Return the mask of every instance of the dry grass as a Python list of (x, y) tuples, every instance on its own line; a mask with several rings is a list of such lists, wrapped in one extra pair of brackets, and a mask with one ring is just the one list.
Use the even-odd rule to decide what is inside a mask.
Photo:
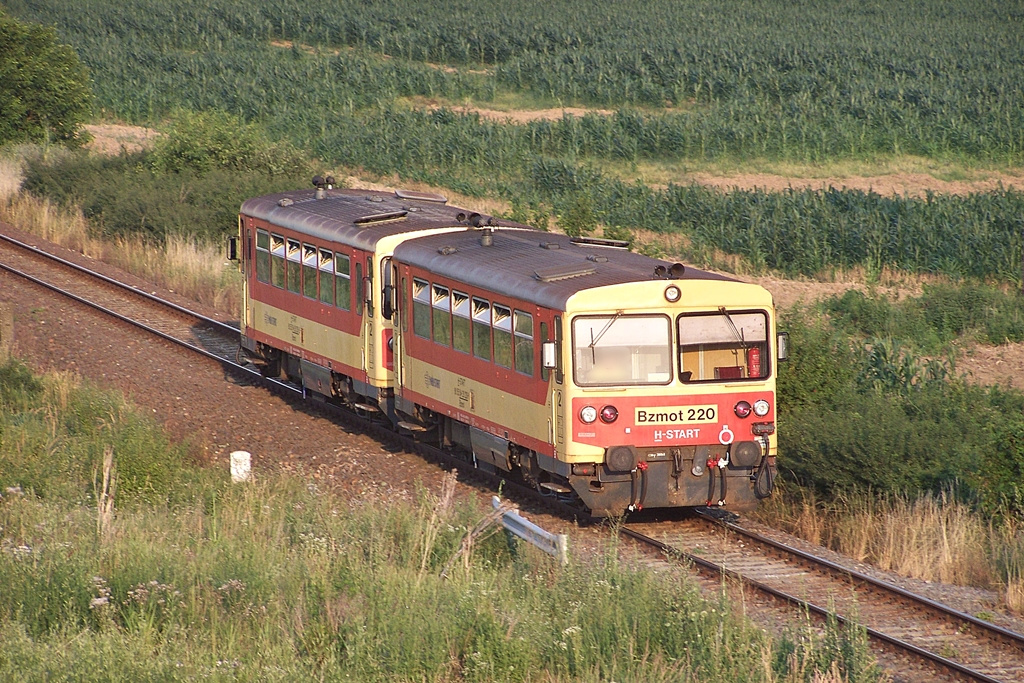
[[(62, 209), (45, 200), (22, 194), (14, 194), (7, 197), (0, 207), (0, 219), (22, 230), (149, 280), (157, 285), (214, 308), (233, 317), (238, 317), (241, 305), (241, 275), (222, 255), (220, 246), (181, 236), (170, 236), (161, 244), (154, 244), (137, 237), (124, 237), (111, 240), (92, 237), (86, 220), (79, 211)], [(9, 185), (6, 166), (0, 166), (0, 190)]]
[(794, 499), (774, 498), (756, 514), (761, 521), (884, 570), (928, 581), (1002, 590), (1007, 607), (1019, 613), (1024, 607), (1024, 528), (1012, 520), (997, 524), (983, 519), (967, 505), (953, 500), (951, 496), (926, 494), (913, 498), (904, 495), (875, 496), (869, 493), (846, 496), (827, 502), (817, 500), (812, 493)]

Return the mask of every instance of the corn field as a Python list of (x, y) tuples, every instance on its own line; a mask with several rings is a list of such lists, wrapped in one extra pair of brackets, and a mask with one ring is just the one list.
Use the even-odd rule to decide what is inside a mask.
[[(1019, 193), (1005, 191), (963, 198), (887, 198), (855, 191), (711, 194), (698, 188), (675, 187), (659, 190), (609, 179), (596, 170), (603, 162), (764, 159), (808, 163), (914, 155), (969, 166), (1021, 165), (1024, 157), (1024, 1), (911, 0), (897, 5), (878, 0), (821, 3), (772, 0), (622, 3), (555, 0), (495, 4), (478, 0), (377, 0), (247, 3), (236, 0), (83, 0), (76, 2), (10, 0), (3, 5), (14, 17), (54, 24), (90, 69), (99, 113), (128, 122), (157, 124), (176, 109), (228, 111), (334, 164), (434, 183), (471, 195), (495, 194), (564, 211), (581, 191), (590, 194), (597, 219), (606, 225), (686, 232), (700, 254), (716, 250), (744, 255), (753, 266), (809, 274), (833, 267), (893, 268), (1013, 280), (1019, 278), (1022, 204)], [(448, 110), (412, 110), (409, 97), (447, 104), (494, 102), (504, 96), (553, 105), (601, 105), (617, 112), (511, 126)]]

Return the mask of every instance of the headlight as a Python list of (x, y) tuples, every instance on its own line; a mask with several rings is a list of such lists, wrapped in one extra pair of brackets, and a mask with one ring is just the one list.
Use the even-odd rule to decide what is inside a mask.
[(597, 418), (597, 410), (592, 406), (587, 406), (582, 408), (580, 412), (580, 417), (581, 421), (587, 424), (593, 423)]
[(681, 297), (681, 291), (678, 286), (671, 285), (665, 289), (664, 295), (667, 301), (671, 303), (677, 302)]
[(753, 411), (755, 415), (759, 417), (763, 417), (768, 414), (770, 407), (769, 402), (763, 399), (760, 399), (753, 404)]

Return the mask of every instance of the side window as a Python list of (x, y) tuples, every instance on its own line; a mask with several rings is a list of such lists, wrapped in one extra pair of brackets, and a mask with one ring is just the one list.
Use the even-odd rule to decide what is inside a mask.
[(350, 261), (348, 256), (340, 253), (335, 253), (335, 303), (338, 308), (347, 311), (351, 309)]
[(335, 287), (334, 256), (331, 251), (320, 249), (319, 252), (318, 269), (319, 281), (319, 294), (321, 302), (330, 305), (334, 305), (335, 299)]
[(512, 368), (512, 324), (511, 309), (496, 303), (493, 308), (494, 362), (504, 368)]
[(471, 344), (470, 299), (468, 295), (457, 291), (452, 290), (453, 336), (453, 347), (458, 351), (470, 354)]
[(450, 296), (449, 289), (438, 285), (434, 285), (432, 302), (433, 312), (433, 322), (434, 342), (447, 346), (451, 346), (451, 319)]
[[(549, 325), (545, 322), (540, 322), (540, 340), (541, 344), (549, 340)], [(542, 365), (541, 366), (541, 379), (545, 382), (549, 380), (550, 370)]]
[(475, 357), (490, 361), (491, 357), (491, 309), (488, 301), (474, 297), (472, 301), (473, 353)]
[(516, 310), (514, 316), (514, 337), (515, 367), (516, 371), (533, 377), (534, 369), (533, 319), (531, 314)]
[(270, 283), (270, 265), (271, 261), (270, 252), (270, 235), (267, 231), (261, 230), (257, 230), (256, 261), (256, 278), (261, 282)]
[(286, 284), (289, 291), (296, 293), (300, 293), (301, 267), (301, 261), (300, 244), (298, 240), (287, 239), (287, 261)]
[(364, 288), (364, 283), (362, 275), (362, 263), (357, 260), (355, 268), (356, 288), (356, 306), (355, 311), (357, 315), (362, 315), (363, 310)]
[(278, 288), (284, 288), (285, 270), (285, 241), (282, 236), (271, 234), (271, 283)]
[(302, 262), (303, 295), (312, 299), (317, 299), (318, 254), (318, 250), (316, 246), (303, 243), (302, 248), (303, 251)]
[(413, 280), (413, 330), (415, 335), (429, 340), (431, 336), (431, 326), (430, 285), (426, 281), (415, 278)]

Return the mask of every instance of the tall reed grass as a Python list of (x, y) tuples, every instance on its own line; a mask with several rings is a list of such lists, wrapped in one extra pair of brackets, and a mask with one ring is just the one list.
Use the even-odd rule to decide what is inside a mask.
[(1007, 607), (1017, 612), (1024, 610), (1024, 529), (1016, 519), (988, 520), (950, 494), (891, 495), (857, 492), (827, 500), (818, 499), (812, 491), (802, 491), (796, 494), (776, 496), (766, 502), (755, 515), (760, 521), (884, 570), (928, 581), (987, 588), (1000, 591)]
[[(181, 295), (212, 307), (226, 315), (237, 318), (241, 309), (241, 275), (233, 265), (226, 261), (222, 246), (185, 236), (171, 235), (156, 243), (137, 237), (105, 238), (93, 235), (86, 220), (78, 210), (58, 207), (47, 200), (16, 193), (0, 204), (0, 220), (9, 223), (19, 229), (122, 269)], [(0, 168), (0, 191), (4, 186), (4, 170)]]

